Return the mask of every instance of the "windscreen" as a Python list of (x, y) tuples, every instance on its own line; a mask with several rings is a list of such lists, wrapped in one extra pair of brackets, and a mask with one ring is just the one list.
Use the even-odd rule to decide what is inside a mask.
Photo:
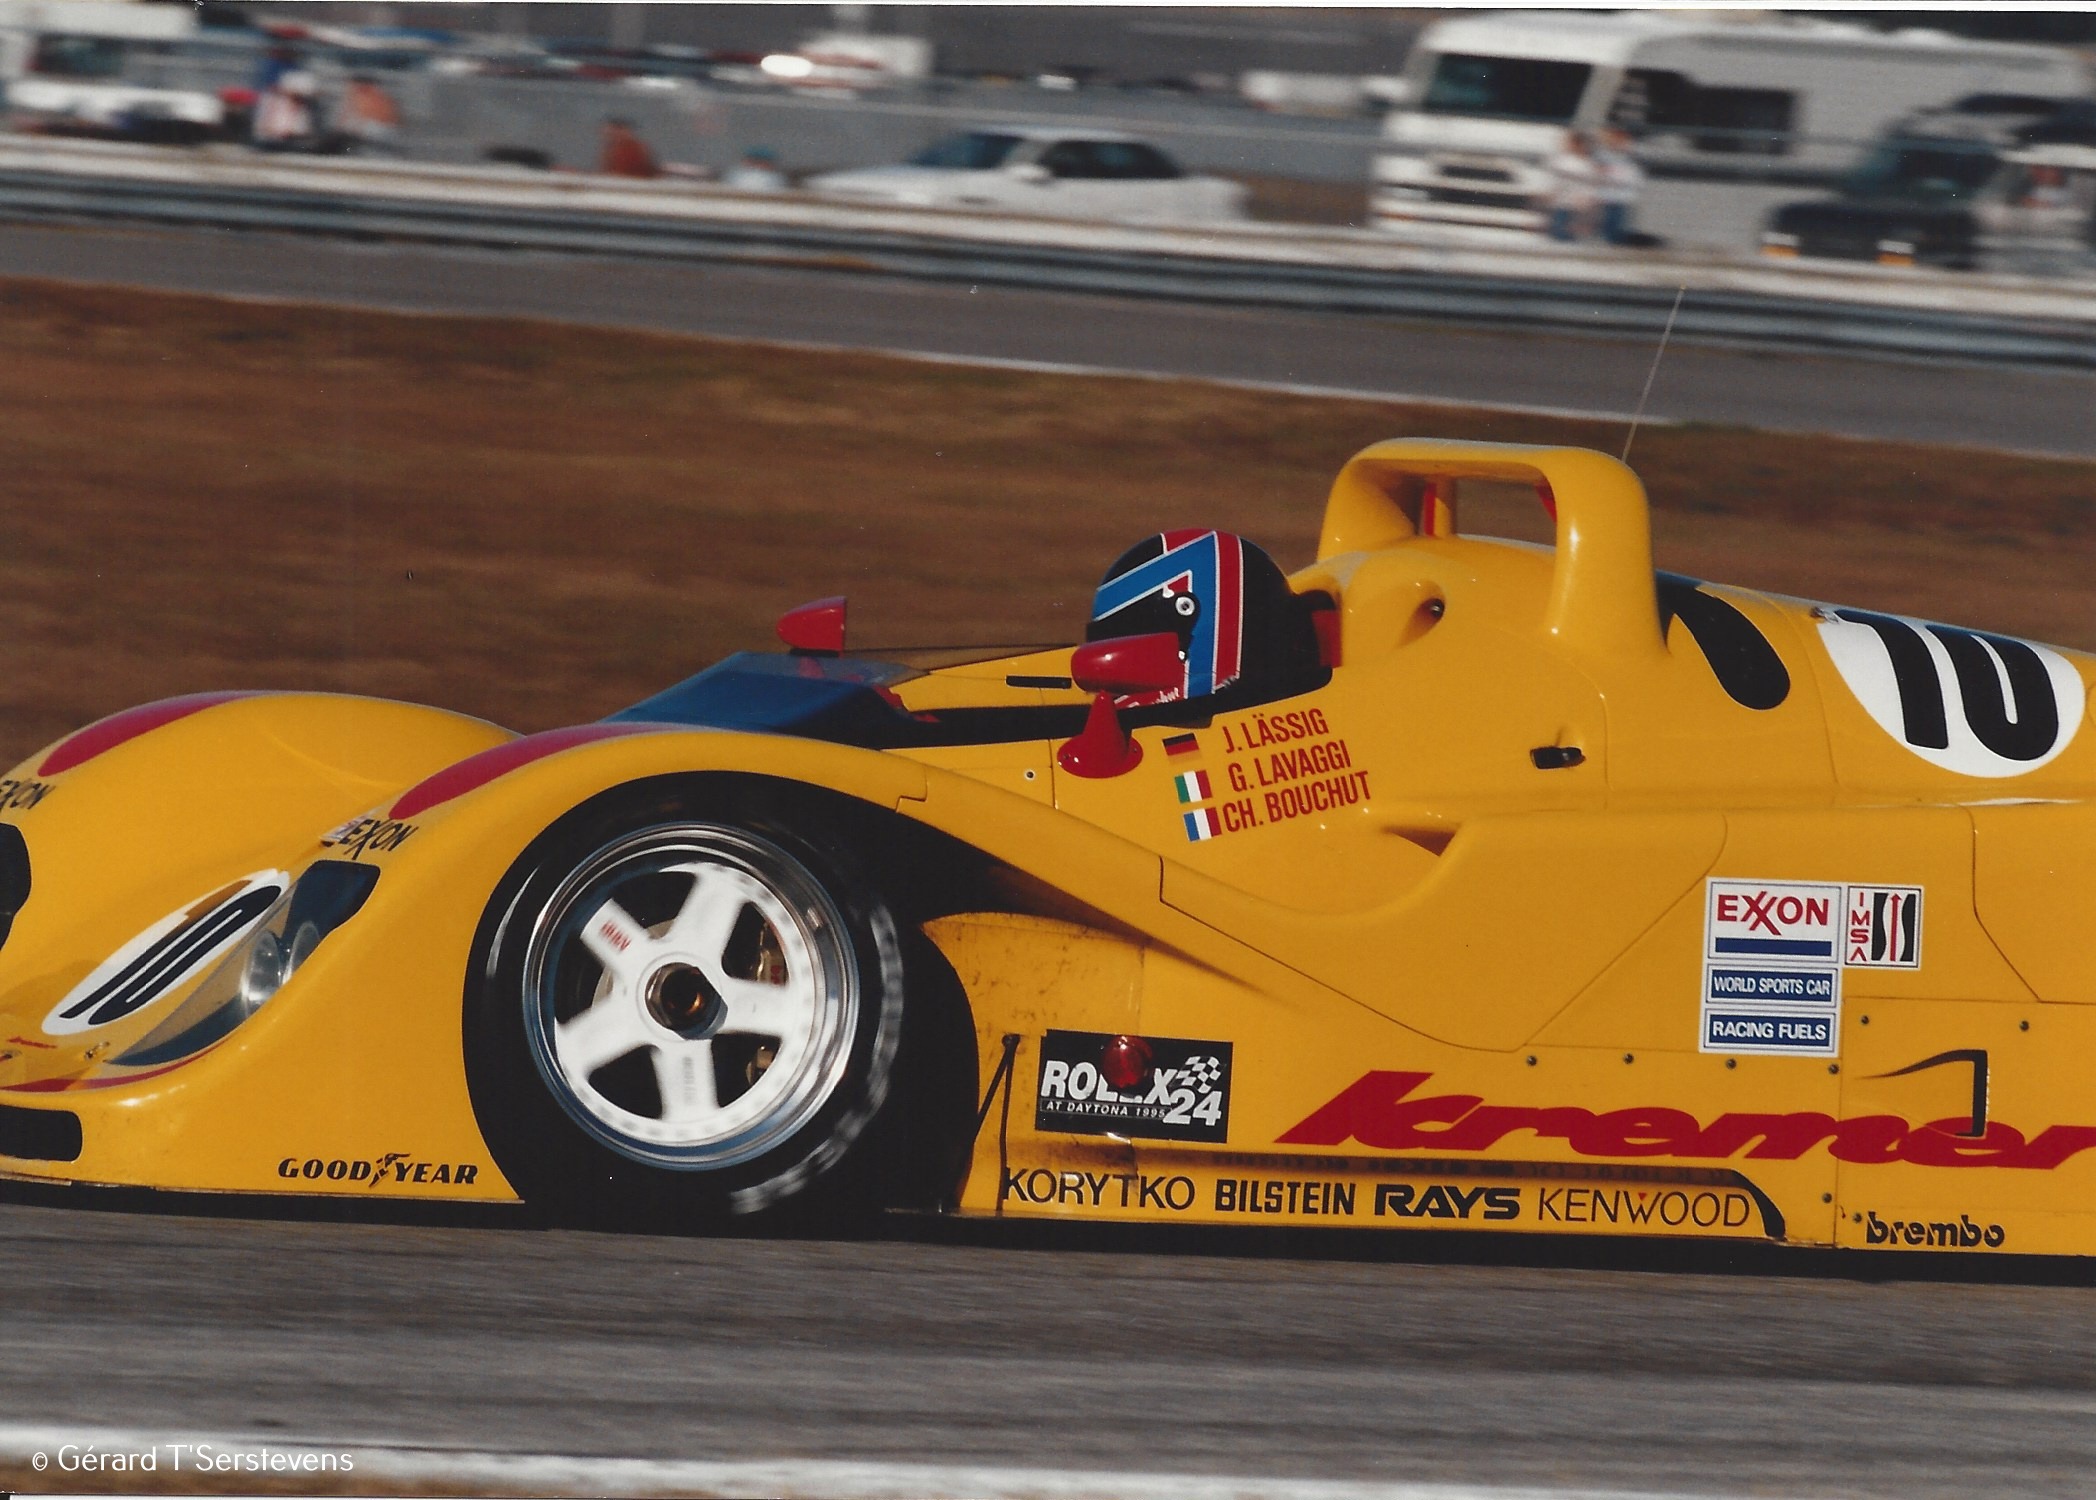
[(1996, 172), (1999, 161), (1993, 152), (1969, 146), (1887, 142), (1877, 147), (1848, 179), (1844, 192), (1853, 197), (1889, 197), (1941, 203), (1959, 202), (1976, 194)]
[(66, 35), (42, 35), (37, 40), (28, 71), (45, 76), (92, 79), (121, 77), (126, 58), (126, 44), (119, 39)]
[(1420, 106), (1427, 113), (1497, 117), (1556, 123), (1568, 123), (1575, 114), (1593, 71), (1591, 65), (1571, 62), (1445, 53), (1439, 58)]
[(941, 140), (925, 148), (910, 159), (910, 164), (925, 167), (966, 170), (991, 170), (1000, 166), (1020, 143), (1021, 136), (989, 132), (968, 132)]

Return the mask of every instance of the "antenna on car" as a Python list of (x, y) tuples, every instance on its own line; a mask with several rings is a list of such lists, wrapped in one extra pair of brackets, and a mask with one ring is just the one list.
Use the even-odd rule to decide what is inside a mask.
[(1621, 461), (1627, 464), (1628, 456), (1647, 404), (1648, 398), (1686, 292), (1684, 284), (1678, 289), (1650, 368), (1622, 450)]

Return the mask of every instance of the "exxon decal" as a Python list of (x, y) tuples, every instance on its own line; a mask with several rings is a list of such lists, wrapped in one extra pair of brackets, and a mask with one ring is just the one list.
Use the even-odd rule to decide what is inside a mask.
[(1707, 882), (1707, 958), (1749, 958), (1832, 961), (1838, 958), (1845, 893), (1842, 885), (1712, 879)]

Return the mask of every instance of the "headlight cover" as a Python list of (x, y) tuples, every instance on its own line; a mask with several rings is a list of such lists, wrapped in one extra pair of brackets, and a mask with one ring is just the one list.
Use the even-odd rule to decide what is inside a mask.
[(187, 999), (135, 1045), (110, 1061), (126, 1068), (160, 1066), (188, 1057), (223, 1038), (270, 999), (308, 959), (322, 941), (360, 910), (379, 878), (377, 867), (348, 861), (322, 860), (308, 866), (259, 924), (216, 965)]

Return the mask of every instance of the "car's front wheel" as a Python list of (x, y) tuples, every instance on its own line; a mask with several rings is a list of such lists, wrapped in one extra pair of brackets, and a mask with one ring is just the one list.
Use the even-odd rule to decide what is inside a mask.
[(468, 1080), (476, 1112), (499, 1166), (528, 1201), (560, 1213), (697, 1224), (861, 1206), (872, 1186), (872, 1127), (889, 1095), (903, 1017), (902, 955), (895, 920), (850, 857), (760, 801), (721, 792), (645, 786), (600, 797), (552, 827), (518, 861), (492, 900), (477, 945), (465, 1009)]

